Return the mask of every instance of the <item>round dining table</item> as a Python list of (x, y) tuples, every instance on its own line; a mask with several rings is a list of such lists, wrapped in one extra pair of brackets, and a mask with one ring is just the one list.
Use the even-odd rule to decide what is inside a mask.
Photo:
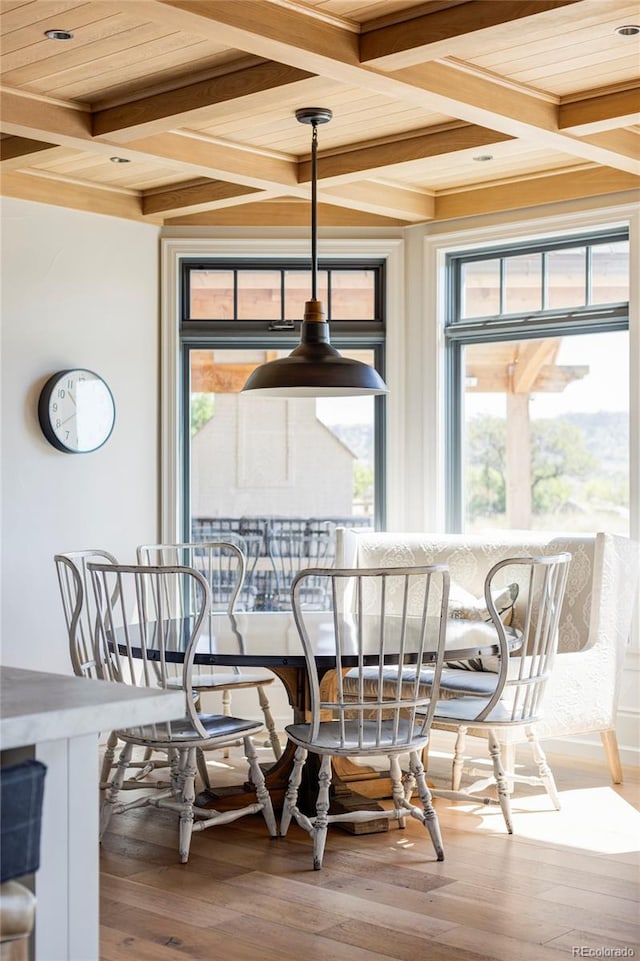
[[(279, 678), (285, 689), (292, 712), (293, 724), (309, 720), (310, 700), (306, 660), (292, 611), (263, 612), (211, 613), (205, 620), (197, 642), (195, 665), (227, 668), (266, 668)], [(380, 808), (379, 799), (390, 796), (391, 784), (387, 774), (346, 758), (335, 757), (333, 762), (332, 811), (347, 812), (351, 810)], [(463, 661), (498, 653), (497, 634), (491, 622), (451, 619), (447, 622), (445, 661)], [(312, 643), (323, 696), (334, 681), (336, 668), (334, 619), (331, 611), (305, 612), (305, 621)], [(293, 763), (295, 746), (288, 741), (280, 758), (264, 769), (266, 782), (275, 808), (281, 808)], [(250, 803), (252, 786), (246, 783), (203, 791), (197, 797), (197, 805), (221, 810)], [(162, 634), (165, 644), (163, 655), (168, 662), (182, 663), (191, 632), (190, 618), (162, 622)], [(316, 786), (312, 760), (305, 767), (305, 777), (299, 795), (301, 806), (312, 807), (315, 803)], [(388, 830), (388, 819), (365, 822), (343, 822), (342, 826), (353, 833), (372, 833)], [(356, 653), (350, 658), (348, 648), (349, 625), (347, 617), (341, 624), (343, 643), (341, 670), (357, 667)], [(371, 636), (371, 651), (377, 650), (379, 629), (378, 618), (364, 616), (362, 626), (365, 637)], [(152, 632), (147, 637), (147, 657), (160, 659), (160, 649), (154, 650)], [(133, 656), (143, 656), (136, 647), (134, 626), (129, 638)], [(411, 649), (411, 626), (409, 622), (405, 640), (405, 652)], [(385, 630), (393, 630), (393, 615), (385, 618)], [(508, 631), (510, 643), (517, 647), (517, 634)], [(402, 618), (396, 617), (399, 632)], [(416, 637), (420, 620), (416, 617)]]

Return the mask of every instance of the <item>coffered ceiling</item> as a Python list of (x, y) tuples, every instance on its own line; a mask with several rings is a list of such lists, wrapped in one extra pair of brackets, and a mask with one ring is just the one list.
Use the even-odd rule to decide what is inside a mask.
[[(616, 29), (640, 24), (640, 3), (627, 0), (435, 0), (419, 3), (389, 0), (0, 0), (1, 53), (0, 68), (1, 191), (4, 195), (166, 225), (305, 226), (308, 222), (310, 127), (296, 123), (295, 109), (312, 106), (331, 108), (334, 120), (319, 128), (319, 221), (321, 225), (406, 225), (637, 189), (640, 149), (640, 34)], [(72, 39), (47, 39), (49, 30), (70, 32)]]

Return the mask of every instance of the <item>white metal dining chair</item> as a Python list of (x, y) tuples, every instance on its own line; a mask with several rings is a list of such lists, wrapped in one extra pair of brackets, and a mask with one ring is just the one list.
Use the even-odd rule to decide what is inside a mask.
[[(223, 611), (232, 614), (243, 587), (246, 565), (245, 555), (238, 543), (223, 541), (210, 541), (169, 544), (141, 545), (137, 549), (138, 564), (185, 566), (198, 570), (205, 578), (209, 585), (211, 601), (210, 609), (213, 613)], [(222, 693), (222, 714), (231, 714), (231, 695), (234, 690), (252, 688), (256, 690), (272, 750), (276, 759), (282, 755), (282, 749), (265, 689), (275, 681), (273, 675), (243, 672), (237, 666), (224, 673), (216, 673), (210, 668), (205, 669), (195, 666), (193, 674), (193, 689), (200, 694)], [(172, 616), (182, 616), (183, 598), (166, 598), (171, 604)], [(203, 781), (207, 782), (206, 770), (200, 764)], [(174, 686), (181, 684), (181, 676), (172, 681)]]
[[(101, 549), (83, 549), (57, 554), (54, 558), (62, 602), (63, 611), (68, 635), (70, 657), (75, 676), (101, 679), (104, 675), (103, 666), (97, 656), (95, 648), (96, 613), (87, 566), (88, 562), (118, 564), (117, 558), (108, 551)], [(117, 737), (114, 732), (110, 732), (106, 744), (101, 767), (100, 786), (102, 790), (108, 780), (110, 770), (114, 762), (117, 745)], [(158, 768), (167, 767), (167, 758), (153, 759), (148, 755), (143, 761), (131, 759), (129, 767), (137, 770), (133, 778), (137, 781)]]
[[(124, 745), (104, 797), (100, 822), (100, 838), (105, 834), (113, 814), (149, 805), (179, 814), (179, 852), (182, 863), (188, 861), (192, 832), (233, 821), (245, 815), (261, 812), (272, 837), (277, 833), (272, 804), (251, 737), (264, 729), (261, 722), (222, 715), (204, 714), (198, 710), (193, 697), (194, 661), (199, 634), (210, 609), (209, 586), (204, 576), (192, 568), (177, 566), (117, 565), (89, 564), (97, 617), (97, 645), (104, 653), (107, 679), (117, 682), (126, 677), (135, 686), (169, 688), (174, 679), (168, 665), (180, 661), (186, 712), (181, 720), (124, 729), (115, 732)], [(196, 752), (223, 748), (241, 738), (249, 768), (248, 775), (256, 794), (256, 801), (240, 808), (221, 812), (195, 807)], [(119, 799), (134, 744), (168, 752), (172, 760), (170, 785), (139, 783), (135, 787), (145, 792), (128, 803)], [(167, 598), (182, 597), (185, 616), (179, 621), (172, 620)]]
[[(492, 567), (485, 580), (485, 600), (498, 637), (499, 655), (495, 658), (496, 672), (458, 669), (448, 669), (441, 681), (441, 692), (455, 696), (438, 700), (433, 721), (434, 728), (456, 731), (457, 735), (452, 770), (452, 790), (434, 790), (434, 796), (467, 801), (475, 796), (485, 803), (500, 803), (508, 833), (514, 833), (510, 798), (513, 782), (543, 786), (557, 811), (561, 806), (554, 778), (536, 734), (536, 723), (542, 719), (545, 689), (552, 671), (558, 643), (558, 624), (565, 591), (571, 554), (563, 552), (555, 555), (506, 558)], [(496, 581), (507, 571), (521, 583), (520, 592), (527, 599), (521, 622), (522, 643), (516, 652), (510, 652), (506, 628), (494, 603)], [(504, 767), (502, 746), (511, 736), (521, 740), (523, 731), (531, 746), (538, 775), (526, 775)], [(472, 768), (468, 773), (477, 779), (462, 789), (466, 733), (487, 738), (492, 765), (492, 773)], [(489, 786), (496, 786), (497, 798), (484, 796)]]
[[(395, 819), (403, 828), (408, 814), (427, 826), (438, 861), (445, 859), (437, 816), (433, 807), (421, 756), (428, 742), (444, 655), (449, 573), (444, 565), (423, 567), (388, 569), (308, 569), (295, 576), (292, 587), (292, 602), (295, 621), (304, 650), (310, 686), (310, 722), (286, 726), (286, 733), (297, 749), (285, 799), (280, 832), (285, 837), (292, 818), (313, 837), (313, 868), (319, 870), (322, 865), (328, 825), (342, 821), (358, 822), (380, 818)], [(388, 757), (393, 788), (393, 808), (389, 810), (365, 810), (336, 814), (330, 813), (331, 760), (333, 756), (366, 757), (381, 755)], [(319, 678), (313, 634), (313, 613), (303, 606), (307, 582), (314, 584), (324, 580), (332, 603), (334, 636), (323, 640), (321, 654), (335, 657), (334, 683), (329, 686)], [(304, 813), (297, 803), (304, 765), (309, 752), (320, 756), (319, 785), (315, 814)], [(353, 670), (354, 661), (361, 676), (359, 699), (346, 698), (342, 681), (347, 665)], [(378, 670), (380, 696), (375, 703), (365, 696), (364, 667)], [(419, 682), (420, 666), (428, 662), (433, 668), (433, 683), (427, 694)], [(382, 696), (382, 679), (389, 668), (397, 674), (393, 697)], [(386, 600), (391, 591), (404, 597), (399, 613), (389, 614)], [(412, 685), (402, 680), (404, 666), (411, 666), (416, 678)], [(404, 782), (400, 762), (401, 755), (409, 755), (409, 772)], [(411, 804), (410, 798), (416, 784), (422, 807)]]

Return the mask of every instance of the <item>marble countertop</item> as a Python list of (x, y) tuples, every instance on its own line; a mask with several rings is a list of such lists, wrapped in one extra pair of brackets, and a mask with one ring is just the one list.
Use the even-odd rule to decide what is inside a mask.
[(0, 666), (0, 747), (4, 750), (101, 731), (180, 718), (184, 712), (184, 695), (182, 691), (155, 690), (66, 675), (60, 675), (12, 667)]

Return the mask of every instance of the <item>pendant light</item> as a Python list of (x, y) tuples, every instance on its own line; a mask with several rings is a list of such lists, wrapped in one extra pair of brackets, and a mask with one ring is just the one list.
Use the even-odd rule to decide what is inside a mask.
[(317, 253), (317, 126), (331, 121), (332, 113), (330, 109), (313, 107), (296, 110), (296, 120), (313, 127), (311, 161), (311, 274), (312, 282), (311, 299), (306, 302), (299, 346), (288, 356), (265, 363), (254, 370), (245, 383), (242, 391), (269, 396), (304, 397), (374, 395), (387, 393), (388, 389), (376, 370), (367, 364), (344, 357), (330, 344), (329, 326), (321, 302), (317, 297), (318, 258)]

